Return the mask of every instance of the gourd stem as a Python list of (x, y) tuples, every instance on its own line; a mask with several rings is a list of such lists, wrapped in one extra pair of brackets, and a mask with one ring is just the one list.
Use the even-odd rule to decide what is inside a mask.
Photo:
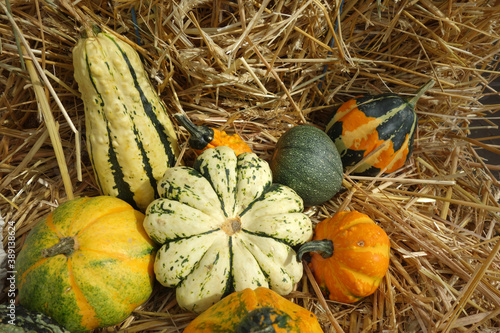
[(204, 148), (213, 140), (214, 134), (213, 130), (205, 126), (197, 126), (192, 123), (185, 115), (177, 112), (174, 116), (186, 129), (190, 133), (191, 137), (189, 141), (190, 146), (194, 149), (200, 149), (200, 150)]
[(435, 80), (434, 79), (430, 79), (426, 84), (419, 88), (415, 94), (415, 96), (409, 100), (408, 101), (412, 108), (415, 108), (417, 102), (420, 97), (435, 84)]
[(74, 238), (72, 237), (63, 237), (65, 238), (61, 238), (59, 242), (51, 247), (46, 249), (41, 250), (41, 253), (44, 258), (52, 257), (61, 254), (63, 254), (67, 256), (71, 254), (75, 249), (76, 247), (76, 243)]
[(90, 29), (87, 25), (85, 28), (84, 27), (80, 33), (80, 38), (85, 39), (90, 37), (91, 36), (95, 36), (102, 32), (102, 29), (96, 24), (91, 24), (91, 25)]
[(95, 35), (97, 35), (102, 32), (102, 29), (96, 24), (92, 24), (92, 30)]
[(325, 259), (330, 257), (333, 255), (334, 249), (333, 242), (327, 238), (323, 240), (316, 240), (307, 242), (300, 247), (297, 252), (297, 261), (302, 261), (303, 254), (310, 252), (315, 252), (321, 255)]

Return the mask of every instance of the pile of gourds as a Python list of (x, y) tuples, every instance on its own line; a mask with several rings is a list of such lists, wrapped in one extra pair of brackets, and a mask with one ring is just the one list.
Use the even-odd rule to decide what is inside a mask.
[(282, 297), (290, 293), (303, 274), (302, 258), (309, 265), (320, 288), (330, 300), (349, 303), (357, 301), (375, 292), (389, 268), (390, 242), (388, 236), (370, 217), (359, 212), (340, 211), (315, 226), (303, 211), (305, 206), (319, 205), (331, 199), (341, 188), (345, 168), (354, 173), (371, 174), (390, 172), (402, 167), (411, 154), (416, 123), (415, 102), (433, 83), (428, 84), (409, 102), (394, 94), (357, 97), (345, 103), (332, 116), (324, 131), (313, 125), (298, 125), (285, 132), (277, 143), (270, 163), (258, 157), (237, 133), (232, 135), (203, 125), (196, 126), (183, 113), (174, 116), (190, 134), (189, 144), (198, 155), (192, 167), (181, 164), (176, 133), (165, 106), (155, 91), (134, 48), (120, 36), (95, 28), (80, 39), (73, 50), (75, 75), (81, 94), (85, 111), (87, 148), (102, 197), (76, 199), (62, 204), (33, 228), (26, 240), (17, 261), (19, 300), (25, 307), (45, 313), (70, 330), (76, 332), (118, 324), (150, 296), (155, 279), (164, 286), (176, 289), (177, 302), (181, 308), (201, 314), (186, 328), (185, 332), (242, 332), (269, 327), (288, 332), (322, 332), (314, 314)]

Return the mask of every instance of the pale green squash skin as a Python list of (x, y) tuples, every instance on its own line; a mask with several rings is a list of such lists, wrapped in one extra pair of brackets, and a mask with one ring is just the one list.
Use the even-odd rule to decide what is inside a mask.
[[(46, 314), (74, 333), (120, 323), (138, 306), (146, 301), (152, 292), (154, 275), (153, 271), (154, 243), (149, 239), (142, 226), (143, 214), (134, 210), (130, 205), (119, 199), (105, 196), (90, 198), (80, 198), (65, 202), (43, 220), (37, 223), (29, 233), (16, 260), (17, 284), (20, 304), (31, 310)], [(59, 254), (49, 257), (43, 257), (42, 250), (55, 246), (63, 237), (75, 237), (75, 249), (69, 254)]]
[(288, 294), (303, 275), (303, 267), (297, 261), (292, 247), (303, 243), (312, 238), (312, 223), (304, 213), (302, 199), (288, 187), (272, 183), (272, 175), (268, 164), (253, 153), (243, 153), (237, 157), (230, 147), (221, 146), (206, 150), (195, 161), (194, 168), (176, 167), (168, 169), (159, 185), (160, 199), (153, 201), (146, 211), (144, 223), (146, 231), (153, 240), (163, 245), (158, 252), (155, 261), (155, 272), (157, 280), (164, 286), (176, 288), (177, 301), (182, 308), (200, 313), (229, 293), (247, 288), (267, 287), (282, 295)]
[(131, 46), (113, 35), (103, 32), (94, 35), (88, 31), (89, 36), (80, 39), (73, 50), (74, 77), (77, 82), (85, 108), (86, 141), (87, 147), (98, 184), (103, 194), (120, 198), (142, 211), (157, 197), (156, 186), (157, 180), (162, 177), (166, 169), (175, 165), (179, 152), (176, 134), (165, 106), (151, 84), (138, 54)]

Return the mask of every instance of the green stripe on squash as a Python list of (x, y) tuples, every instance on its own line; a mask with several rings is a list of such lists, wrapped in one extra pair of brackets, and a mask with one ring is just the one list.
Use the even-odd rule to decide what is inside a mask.
[(135, 208), (144, 211), (148, 204), (158, 197), (157, 182), (163, 175), (166, 169), (175, 165), (179, 152), (176, 134), (165, 106), (151, 84), (138, 54), (131, 46), (119, 38), (95, 28), (93, 33), (87, 32), (78, 42), (73, 51), (73, 59), (75, 79), (78, 83), (84, 105), (86, 126), (87, 146), (98, 185), (103, 194), (120, 198), (128, 202)]
[(157, 280), (165, 287), (176, 288), (176, 299), (181, 308), (198, 313), (202, 312), (232, 291), (262, 286), (270, 288), (283, 295), (289, 293), (302, 276), (303, 268), (295, 259), (294, 248), (312, 237), (312, 223), (304, 213), (302, 199), (291, 189), (279, 184), (271, 185), (272, 176), (269, 164), (252, 153), (236, 154), (230, 147), (220, 146), (206, 150), (197, 157), (194, 168), (176, 167), (168, 169), (159, 185), (160, 197), (151, 204), (146, 211), (144, 226), (148, 235), (162, 245), (155, 259), (155, 272)]
[(344, 167), (350, 168), (352, 173), (367, 175), (375, 175), (381, 172), (390, 173), (400, 169), (412, 154), (414, 137), (417, 126), (417, 115), (414, 109), (417, 101), (424, 93), (434, 85), (434, 80), (430, 80), (416, 92), (415, 96), (408, 100), (394, 93), (359, 96), (348, 101), (341, 105), (332, 116), (326, 127), (326, 132), (334, 142), (340, 154)]

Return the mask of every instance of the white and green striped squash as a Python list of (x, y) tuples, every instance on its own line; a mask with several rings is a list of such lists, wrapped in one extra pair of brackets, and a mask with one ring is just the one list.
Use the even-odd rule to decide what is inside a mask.
[(142, 211), (157, 197), (157, 182), (168, 168), (175, 165), (179, 153), (176, 134), (165, 106), (154, 89), (147, 75), (138, 53), (127, 43), (108, 33), (99, 31), (88, 32), (78, 41), (73, 50), (74, 77), (78, 84), (82, 99), (84, 103), (87, 147), (98, 185), (103, 194), (120, 198)]
[(184, 309), (198, 313), (202, 312), (228, 294), (248, 288), (267, 287), (282, 295), (288, 294), (303, 275), (303, 268), (295, 258), (296, 254), (293, 248), (311, 239), (313, 233), (311, 220), (303, 212), (303, 201), (291, 188), (278, 184), (272, 184), (272, 173), (267, 162), (257, 157), (255, 153), (244, 153), (237, 156), (231, 148), (223, 146), (205, 150), (196, 160), (193, 168), (182, 166), (168, 169), (158, 186), (160, 198), (152, 202), (147, 209), (144, 224), (145, 230), (152, 239), (162, 245), (156, 256), (154, 268), (157, 280), (166, 287), (176, 288), (176, 297), (179, 305)]

